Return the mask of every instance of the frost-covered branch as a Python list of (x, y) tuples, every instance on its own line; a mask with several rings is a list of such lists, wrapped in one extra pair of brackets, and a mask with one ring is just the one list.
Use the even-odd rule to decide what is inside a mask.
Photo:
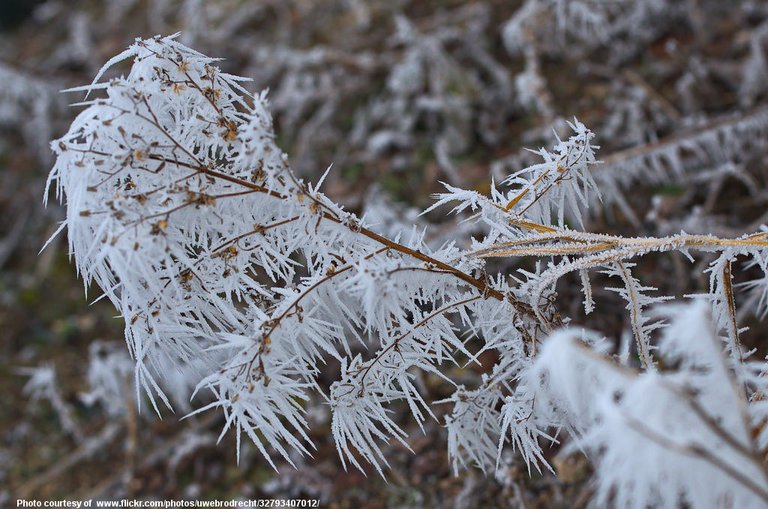
[[(408, 428), (392, 410), (403, 407), (419, 427), (438, 414), (432, 404), (452, 403), (445, 419), (453, 468), (473, 464), (487, 471), (495, 467), (508, 440), (529, 466), (549, 468), (542, 449), (562, 426), (596, 457), (600, 502), (650, 504), (676, 496), (696, 497), (689, 484), (727, 474), (728, 480), (712, 486), (715, 495), (751, 504), (763, 495), (765, 479), (754, 458), (759, 446), (750, 437), (763, 405), (758, 395), (766, 368), (753, 366), (741, 350), (732, 263), (740, 256), (766, 271), (766, 231), (730, 238), (684, 233), (655, 237), (635, 237), (586, 231), (584, 212), (602, 196), (591, 170), (599, 164), (593, 133), (577, 119), (567, 125), (573, 134), (533, 153), (542, 161), (514, 171), (486, 194), (448, 184), (427, 212), (440, 213), (447, 204), (475, 228), (472, 238), (431, 245), (425, 227), (391, 235), (336, 203), (320, 191), (329, 171), (316, 183), (299, 178), (276, 143), (265, 94), (250, 94), (242, 78), (222, 73), (213, 60), (181, 44), (174, 36), (140, 40), (105, 65), (92, 85), (76, 89), (89, 93), (68, 133), (52, 144), (58, 158), (50, 177), (66, 207), (70, 252), (86, 285), (95, 282), (123, 315), (136, 392), (147, 394), (154, 408), (182, 406), (192, 393), (211, 398), (191, 413), (220, 409), (226, 419), (222, 435), (232, 429), (239, 447), (244, 433), (275, 469), (274, 451), (289, 465), (312, 450), (306, 407), (318, 394), (332, 409), (331, 431), (343, 464), (365, 469), (363, 459), (383, 475), (387, 443), (394, 440), (408, 448)], [(649, 253), (714, 254), (708, 303), (715, 330), (699, 331), (715, 338), (708, 346), (675, 341), (680, 325), (667, 327), (649, 311), (667, 299), (642, 283), (633, 264)], [(577, 344), (554, 290), (558, 281), (574, 271), (581, 277), (586, 312), (595, 307), (589, 270), (622, 282), (614, 291), (624, 299), (643, 372), (616, 366), (601, 357), (606, 342), (598, 334), (582, 333)], [(688, 431), (699, 433), (695, 446), (716, 445), (696, 458), (695, 480), (671, 470), (668, 491), (658, 491), (654, 480), (636, 486), (614, 464), (657, 434), (689, 451)], [(109, 406), (127, 375), (126, 358), (106, 357), (90, 374), (95, 386), (85, 398)], [(414, 60), (440, 54), (441, 37), (421, 38), (404, 19), (398, 29)], [(434, 403), (423, 394), (419, 374), (437, 378), (455, 390), (449, 398)], [(489, 259), (537, 259), (536, 269), (489, 273)], [(466, 362), (476, 364), (483, 374), (474, 385), (454, 380), (446, 366), (462, 368)], [(638, 458), (643, 469), (676, 451), (660, 449), (658, 440)], [(129, 75), (99, 83), (106, 68), (133, 59)], [(617, 429), (634, 429), (629, 450), (613, 444)], [(655, 416), (647, 433), (633, 424), (643, 410)], [(666, 373), (655, 352), (683, 365), (674, 373)], [(747, 451), (753, 453), (746, 474), (734, 462)], [(436, 60), (429, 72), (450, 72), (450, 60)], [(493, 365), (480, 365), (480, 355), (492, 351)], [(436, 83), (434, 93), (447, 101), (448, 92)], [(671, 456), (669, 465), (685, 469), (680, 457)], [(329, 357), (338, 361), (338, 373), (326, 364)], [(731, 355), (714, 366), (725, 348)], [(700, 305), (698, 326), (707, 323)], [(695, 394), (681, 405), (681, 394)]]

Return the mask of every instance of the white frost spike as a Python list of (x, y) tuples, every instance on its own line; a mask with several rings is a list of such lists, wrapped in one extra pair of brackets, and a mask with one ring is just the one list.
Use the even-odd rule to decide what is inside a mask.
[(659, 348), (671, 365), (679, 368), (666, 372), (637, 373), (621, 367), (577, 341), (569, 330), (558, 331), (548, 339), (527, 381), (537, 384), (535, 409), (540, 418), (552, 419), (573, 430), (577, 439), (575, 446), (586, 450), (596, 465), (597, 489), (594, 502), (597, 506), (610, 506), (642, 509), (649, 506), (674, 507), (683, 499), (693, 507), (707, 507), (731, 504), (735, 507), (756, 508), (768, 504), (768, 479), (760, 457), (752, 454), (757, 448), (752, 441), (751, 428), (744, 397), (735, 384), (713, 328), (706, 304), (700, 302), (684, 307), (670, 307), (671, 325), (665, 329)]
[(596, 159), (594, 151), (600, 147), (592, 144), (594, 134), (582, 123), (575, 119), (567, 124), (575, 133), (565, 141), (559, 140), (551, 152), (542, 148), (535, 152), (543, 158), (544, 162), (529, 167), (512, 174), (504, 182), (512, 188), (506, 208), (536, 223), (550, 224), (553, 216), (557, 217), (557, 224), (562, 227), (565, 223), (566, 215), (583, 225), (581, 209), (588, 207), (591, 192), (599, 198), (600, 193), (591, 175), (591, 167), (599, 163)]
[(647, 292), (655, 291), (656, 288), (643, 286), (638, 279), (632, 275), (631, 269), (635, 264), (617, 261), (604, 273), (621, 279), (624, 287), (612, 288), (607, 289), (617, 292), (627, 303), (626, 309), (629, 313), (631, 328), (636, 343), (638, 356), (643, 367), (650, 370), (655, 370), (655, 365), (652, 353), (653, 347), (651, 341), (651, 335), (653, 331), (663, 326), (663, 321), (653, 320), (644, 312), (647, 308), (670, 299), (670, 297), (660, 296), (648, 296)]

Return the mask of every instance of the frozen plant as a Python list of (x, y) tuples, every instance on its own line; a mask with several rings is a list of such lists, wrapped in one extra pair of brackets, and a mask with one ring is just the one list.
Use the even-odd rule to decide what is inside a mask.
[(0, 92), (0, 127), (18, 129), (22, 134), (27, 144), (34, 149), (36, 157), (47, 164), (50, 160), (50, 153), (47, 149), (47, 144), (51, 137), (53, 130), (52, 125), (54, 116), (61, 107), (57, 98), (57, 88), (49, 83), (27, 75), (0, 62), (0, 79), (4, 84)]
[(45, 400), (49, 401), (58, 419), (63, 430), (74, 437), (79, 442), (83, 440), (83, 436), (82, 431), (72, 416), (72, 408), (67, 402), (59, 389), (57, 378), (56, 370), (53, 365), (44, 365), (32, 368), (20, 368), (19, 373), (30, 377), (24, 387), (23, 391), (32, 401)]
[(543, 418), (574, 430), (576, 441), (568, 447), (585, 449), (596, 465), (597, 485), (595, 501), (598, 506), (633, 507), (676, 507), (683, 503), (691, 507), (764, 507), (768, 497), (768, 469), (753, 430), (764, 428), (765, 411), (750, 415), (748, 401), (736, 375), (752, 373), (762, 379), (765, 365), (756, 371), (752, 365), (736, 367), (736, 373), (725, 356), (709, 315), (709, 307), (703, 300), (686, 306), (668, 306), (665, 312), (671, 314), (671, 324), (664, 330), (659, 344), (660, 354), (674, 370), (639, 372), (623, 367), (583, 344), (575, 330), (564, 329), (553, 334), (546, 343), (529, 376), (536, 400), (534, 415), (527, 420)]
[[(584, 378), (575, 412), (553, 395), (569, 390), (565, 357), (547, 365), (548, 354), (567, 332), (557, 331), (569, 321), (560, 308), (554, 285), (571, 272), (581, 279), (586, 313), (594, 309), (590, 276), (607, 274), (626, 303), (643, 380), (660, 380), (656, 348), (687, 361), (665, 336), (658, 345), (653, 332), (663, 324), (645, 315), (648, 307), (664, 300), (632, 274), (633, 264), (651, 252), (715, 253), (707, 301), (717, 328), (711, 349), (728, 364), (717, 375), (734, 372), (740, 393), (729, 400), (717, 389), (701, 392), (712, 415), (743, 399), (753, 420), (743, 423), (755, 432), (761, 421), (761, 381), (739, 347), (731, 269), (734, 260), (749, 259), (765, 270), (766, 231), (730, 238), (681, 233), (665, 237), (630, 237), (584, 231), (584, 207), (600, 200), (592, 169), (598, 165), (593, 133), (577, 119), (568, 125), (573, 134), (535, 152), (542, 162), (513, 173), (487, 195), (449, 185), (429, 211), (444, 211), (446, 204), (485, 233), (464, 249), (451, 241), (431, 247), (422, 228), (386, 237), (321, 192), (328, 170), (316, 184), (297, 178), (275, 141), (265, 95), (249, 93), (242, 78), (222, 73), (211, 59), (181, 44), (173, 36), (140, 40), (108, 63), (87, 90), (85, 107), (65, 135), (51, 144), (58, 158), (49, 178), (66, 204), (70, 251), (86, 286), (95, 281), (125, 319), (125, 339), (134, 364), (135, 390), (145, 392), (158, 412), (184, 389), (163, 381), (194, 366), (198, 373), (197, 393), (208, 393), (214, 399), (194, 412), (218, 409), (227, 417), (222, 434), (233, 429), (239, 447), (243, 432), (272, 466), (275, 452), (289, 463), (312, 450), (304, 404), (318, 394), (332, 409), (331, 430), (342, 462), (364, 469), (367, 461), (381, 474), (387, 463), (384, 445), (395, 439), (408, 448), (408, 432), (392, 410), (395, 404), (406, 409), (420, 427), (435, 415), (432, 404), (447, 404), (448, 449), (455, 468), (473, 464), (487, 471), (497, 467), (500, 451), (508, 440), (533, 468), (547, 467), (542, 448), (562, 426), (578, 437), (589, 429), (604, 436), (591, 395), (601, 389), (599, 376)], [(490, 349), (497, 360), (470, 388), (451, 379), (449, 367), (473, 361)], [(540, 258), (537, 270), (488, 274), (486, 258), (524, 257)], [(424, 399), (419, 374), (441, 378), (456, 391), (439, 403)], [(740, 481), (717, 492), (746, 501), (763, 494)], [(623, 491), (616, 500), (629, 500), (631, 479), (614, 480), (598, 467), (599, 481)], [(105, 68), (133, 58), (129, 75), (99, 83)], [(683, 496), (699, 477), (682, 476), (667, 488)], [(658, 429), (670, 441), (690, 428)], [(600, 351), (603, 338), (585, 333), (585, 342)], [(328, 373), (327, 358), (338, 360), (341, 373)], [(665, 481), (648, 479), (657, 492)], [(605, 501), (611, 487), (597, 493)], [(738, 474), (752, 479), (751, 469)]]

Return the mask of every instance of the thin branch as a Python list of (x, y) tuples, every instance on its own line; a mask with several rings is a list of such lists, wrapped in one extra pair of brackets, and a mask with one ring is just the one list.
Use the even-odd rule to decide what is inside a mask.
[(641, 422), (625, 414), (624, 417), (628, 425), (633, 429), (662, 447), (673, 450), (679, 453), (703, 460), (724, 473), (751, 491), (767, 503), (768, 503), (768, 490), (713, 454), (703, 446), (698, 444), (681, 444), (670, 439), (651, 429)]

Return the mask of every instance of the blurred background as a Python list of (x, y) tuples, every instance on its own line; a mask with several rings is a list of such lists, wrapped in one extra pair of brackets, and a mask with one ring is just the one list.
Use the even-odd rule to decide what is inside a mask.
[[(537, 159), (524, 149), (552, 145), (556, 134), (568, 136), (567, 120), (575, 116), (596, 132), (603, 164), (596, 172), (605, 194), (604, 205), (593, 211), (587, 229), (631, 235), (662, 235), (681, 231), (733, 236), (759, 229), (766, 221), (768, 46), (768, 2), (755, 0), (468, 0), (1, 0), (0, 5), (0, 415), (0, 506), (14, 504), (15, 498), (319, 498), (323, 507), (580, 507), (590, 497), (589, 466), (581, 456), (564, 456), (553, 450), (550, 459), (558, 474), (531, 472), (509, 451), (496, 474), (470, 470), (453, 474), (447, 459), (445, 434), (439, 421), (428, 423), (425, 434), (413, 428), (409, 444), (416, 454), (392, 444), (386, 482), (373, 472), (343, 471), (329, 434), (327, 408), (313, 410), (313, 438), (319, 449), (295, 470), (284, 464), (277, 475), (247, 443), (238, 466), (233, 436), (216, 441), (223, 422), (219, 415), (207, 414), (180, 422), (183, 412), (156, 417), (146, 404), (137, 409), (120, 318), (94, 287), (86, 296), (68, 259), (65, 234), (38, 253), (64, 216), (59, 204), (41, 205), (52, 161), (49, 142), (64, 133), (79, 109), (68, 105), (82, 98), (59, 90), (90, 83), (101, 65), (138, 38), (181, 31), (180, 41), (206, 54), (223, 57), (222, 70), (251, 78), (250, 91), (268, 89), (279, 144), (290, 156), (294, 170), (311, 181), (333, 164), (325, 193), (354, 211), (378, 214), (381, 231), (395, 224), (429, 220), (440, 241), (463, 233), (438, 214), (416, 219), (443, 182), (487, 192), (492, 176), (497, 181)], [(682, 256), (649, 257), (638, 274), (643, 282), (675, 296), (706, 288), (705, 260), (692, 269)], [(617, 338), (628, 325), (621, 302), (598, 290), (599, 314), (583, 322)], [(559, 290), (564, 312), (582, 321), (578, 285)], [(742, 317), (751, 328), (744, 342), (764, 353), (764, 326), (751, 317)]]

